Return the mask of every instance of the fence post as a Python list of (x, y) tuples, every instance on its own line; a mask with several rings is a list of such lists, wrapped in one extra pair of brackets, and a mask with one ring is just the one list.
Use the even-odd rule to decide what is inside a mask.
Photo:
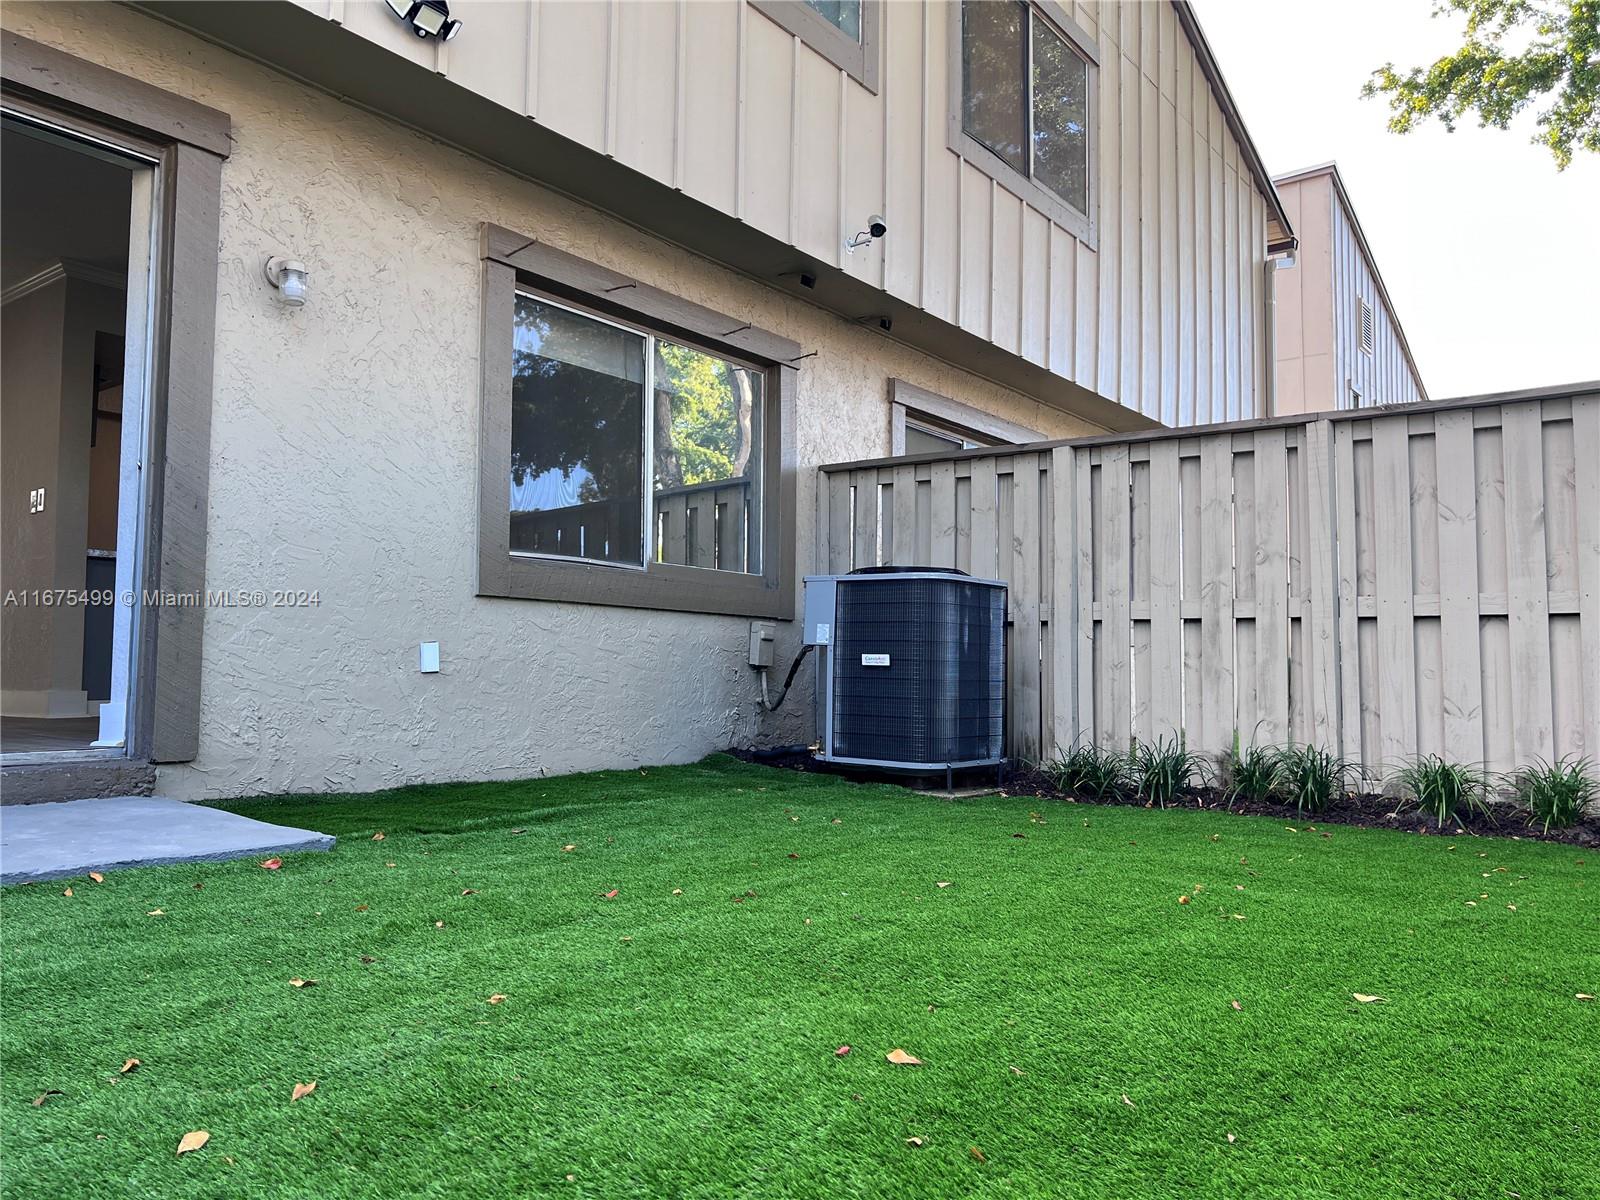
[(1340, 674), (1342, 653), (1357, 654), (1356, 646), (1343, 647), (1339, 635), (1339, 600), (1337, 577), (1340, 550), (1336, 533), (1336, 491), (1339, 478), (1334, 468), (1334, 442), (1331, 422), (1323, 418), (1306, 424), (1304, 441), (1307, 495), (1308, 549), (1304, 568), (1308, 573), (1310, 600), (1310, 620), (1305, 641), (1309, 658), (1307, 709), (1310, 742), (1340, 754), (1343, 744), (1340, 716)]

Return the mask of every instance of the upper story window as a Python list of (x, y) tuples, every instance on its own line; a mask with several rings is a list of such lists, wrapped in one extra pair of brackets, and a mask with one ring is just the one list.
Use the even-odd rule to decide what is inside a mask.
[(478, 591), (480, 595), (788, 619), (793, 611), (795, 488), (794, 447), (797, 344), (507, 230), (483, 227), (484, 312), (479, 435)]
[(756, 9), (875, 94), (878, 89), (881, 17), (880, 6), (885, 0), (750, 0)]
[(965, 0), (960, 7), (960, 31), (952, 72), (954, 96), (951, 146), (1080, 236), (1091, 237), (1093, 221), (1094, 124), (1096, 59), (1093, 43), (1059, 5), (1041, 0)]

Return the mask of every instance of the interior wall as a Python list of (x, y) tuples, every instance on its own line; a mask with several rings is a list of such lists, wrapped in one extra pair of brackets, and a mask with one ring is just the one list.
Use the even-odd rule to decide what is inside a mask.
[[(94, 347), (97, 332), (122, 332), (124, 299), (120, 290), (65, 276), (0, 307), (0, 450), (4, 471), (0, 580), (10, 597), (0, 629), (0, 712), (10, 716), (70, 717), (88, 715), (87, 695), (82, 685), (84, 614), (81, 605), (40, 603), (40, 592), (81, 591), (85, 585), (85, 552), (88, 545), (90, 460), (89, 430), (94, 392)], [(29, 512), (30, 492), (45, 489), (44, 511)]]

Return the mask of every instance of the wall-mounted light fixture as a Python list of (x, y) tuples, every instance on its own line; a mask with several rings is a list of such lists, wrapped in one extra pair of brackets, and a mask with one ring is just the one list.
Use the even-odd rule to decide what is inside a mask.
[(308, 292), (308, 273), (304, 263), (279, 256), (271, 256), (266, 261), (264, 268), (265, 277), (279, 292), (279, 299), (285, 306), (298, 307), (305, 305)]
[(460, 31), (461, 21), (450, 19), (448, 0), (387, 0), (388, 5), (397, 17), (411, 26), (414, 33), (419, 37), (437, 36), (442, 41), (450, 41)]
[(856, 233), (845, 240), (844, 246), (848, 253), (853, 253), (858, 248), (869, 245), (875, 240), (883, 238), (887, 232), (887, 223), (882, 215), (875, 214), (869, 217), (867, 229)]

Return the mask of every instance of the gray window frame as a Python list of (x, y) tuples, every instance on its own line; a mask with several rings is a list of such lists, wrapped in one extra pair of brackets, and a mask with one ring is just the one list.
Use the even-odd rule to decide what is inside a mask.
[(906, 424), (927, 425), (934, 432), (945, 432), (947, 436), (971, 435), (974, 440), (985, 440), (988, 445), (1022, 444), (1046, 440), (1041, 433), (896, 378), (889, 380), (891, 426), (890, 437), (892, 455), (905, 455)]
[(881, 0), (862, 0), (861, 41), (855, 41), (802, 0), (749, 0), (753, 7), (851, 77), (873, 94), (878, 94), (881, 54)]
[[(0, 47), (0, 85), (6, 109), (90, 139), (131, 150), (156, 160), (160, 184), (155, 200), (162, 217), (152, 266), (158, 283), (154, 299), (151, 384), (146, 413), (151, 429), (147, 514), (142, 535), (143, 590), (172, 595), (204, 595), (222, 166), (231, 151), (231, 121), (228, 114), (7, 31)], [(197, 757), (199, 744), (204, 606), (185, 603), (150, 606), (142, 615), (136, 647), (135, 689), (127, 734), (126, 756), (153, 762), (187, 762)]]
[[(1018, 171), (965, 130), (963, 118), (962, 0), (949, 3), (947, 148), (1049, 217), (1093, 249), (1097, 244), (1098, 217), (1099, 97), (1099, 55), (1096, 41), (1069, 16), (1065, 8), (1054, 0), (1026, 0), (1034, 19), (1045, 19), (1087, 63), (1087, 89), (1086, 212), (1081, 212), (1068, 201), (1029, 175)], [(1033, 94), (1030, 69), (1028, 100), (1031, 111)], [(1030, 67), (1032, 62), (1031, 30), (1028, 42)]]
[[(797, 462), (794, 445), (798, 344), (501, 227), (485, 223), (480, 237), (483, 272), (479, 445), (478, 596), (793, 620), (794, 610), (795, 531)], [(514, 297), (519, 290), (545, 296), (558, 304), (712, 352), (764, 371), (766, 403), (761, 490), (761, 575), (648, 561), (642, 567), (512, 552), (510, 547), (509, 492)]]

